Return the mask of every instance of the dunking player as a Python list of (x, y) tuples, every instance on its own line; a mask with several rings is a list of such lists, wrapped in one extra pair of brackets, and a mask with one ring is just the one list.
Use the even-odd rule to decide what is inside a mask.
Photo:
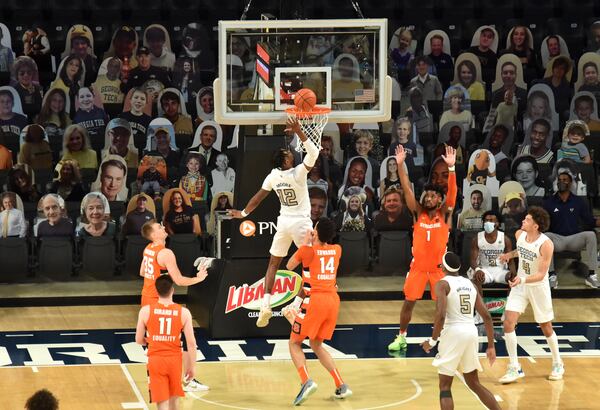
[(494, 331), (491, 318), (483, 302), (474, 285), (469, 279), (459, 276), (460, 264), (460, 258), (455, 254), (450, 252), (443, 255), (442, 268), (445, 275), (435, 286), (437, 298), (436, 303), (436, 312), (432, 337), (421, 344), (427, 354), (439, 342), (438, 353), (432, 364), (438, 368), (440, 395), (440, 409), (453, 409), (454, 405), (451, 392), (451, 388), (454, 376), (458, 368), (462, 369), (465, 382), (487, 408), (495, 410), (500, 408), (493, 394), (480, 383), (477, 372), (482, 370), (478, 356), (478, 331), (474, 321), (474, 309), (480, 314), (484, 321), (488, 340), (488, 345), (486, 353), (491, 367), (496, 359), (494, 343)]
[(340, 246), (331, 244), (336, 234), (335, 223), (327, 218), (321, 218), (317, 223), (314, 231), (309, 231), (305, 245), (300, 247), (287, 263), (287, 269), (293, 270), (301, 263), (305, 298), (300, 311), (297, 315), (293, 324), (289, 344), (291, 358), (300, 376), (302, 384), (301, 389), (294, 401), (293, 405), (298, 405), (305, 401), (317, 388), (317, 384), (309, 378), (302, 344), (305, 339), (309, 337), (311, 347), (321, 363), (329, 372), (333, 378), (336, 386), (334, 397), (342, 399), (351, 396), (352, 392), (342, 380), (331, 356), (322, 346), (323, 340), (330, 340), (334, 331), (338, 315), (340, 301), (337, 293), (336, 276), (342, 250)]
[(185, 380), (192, 380), (194, 376), (196, 359), (196, 343), (192, 323), (192, 316), (188, 309), (173, 302), (174, 287), (172, 278), (168, 275), (162, 275), (155, 280), (155, 288), (159, 296), (158, 301), (142, 307), (139, 313), (136, 331), (136, 343), (143, 345), (148, 345), (148, 378), (151, 403), (156, 403), (159, 410), (176, 410), (178, 397), (183, 397), (184, 393), (181, 386), (182, 360), (181, 336), (182, 330), (185, 335), (187, 351), (183, 363), (185, 375)]
[(250, 199), (243, 210), (230, 210), (229, 214), (235, 218), (244, 218), (257, 208), (260, 203), (266, 198), (271, 190), (275, 190), (281, 203), (280, 214), (277, 220), (277, 231), (274, 237), (270, 251), (271, 255), (265, 278), (265, 292), (256, 326), (263, 327), (267, 325), (272, 315), (270, 304), (270, 299), (276, 272), (287, 253), (292, 242), (300, 247), (307, 231), (312, 229), (312, 222), (310, 218), (310, 203), (307, 184), (307, 175), (314, 165), (319, 155), (319, 149), (303, 132), (298, 121), (290, 118), (287, 123), (286, 132), (293, 131), (303, 143), (306, 149), (306, 155), (302, 163), (294, 168), (294, 157), (291, 151), (287, 149), (281, 149), (275, 153), (273, 162), (275, 167), (265, 179), (260, 190)]
[[(203, 281), (207, 276), (207, 269), (202, 264), (198, 265), (198, 270), (196, 276), (192, 278), (184, 277), (179, 270), (174, 253), (164, 245), (168, 235), (163, 225), (158, 223), (154, 220), (150, 220), (143, 225), (141, 231), (142, 236), (152, 242), (143, 250), (143, 259), (140, 268), (140, 276), (144, 277), (141, 305), (145, 306), (158, 303), (159, 298), (159, 294), (155, 285), (157, 279), (163, 275), (169, 275), (174, 283), (180, 286), (190, 286)], [(189, 379), (184, 386), (184, 390), (192, 392), (197, 391), (207, 391), (208, 387), (194, 379)]]
[(414, 217), (412, 250), (413, 258), (403, 289), (405, 297), (400, 316), (400, 332), (393, 342), (387, 346), (390, 351), (405, 350), (407, 346), (406, 339), (407, 330), (416, 301), (422, 298), (426, 286), (429, 281), (432, 299), (436, 299), (435, 285), (444, 276), (440, 266), (443, 256), (446, 251), (452, 213), (456, 201), (457, 187), (456, 183), (455, 164), (456, 152), (454, 148), (446, 146), (446, 154), (441, 156), (448, 166), (449, 171), (447, 196), (444, 204), (442, 188), (434, 185), (426, 185), (419, 204), (416, 200), (409, 177), (404, 168), (403, 164), (406, 158), (406, 152), (401, 145), (396, 148), (396, 158), (401, 186), (404, 192), (406, 203)]
[(541, 207), (532, 206), (523, 220), (521, 230), (516, 231), (516, 250), (500, 255), (500, 261), (506, 262), (515, 257), (519, 258), (517, 276), (508, 282), (511, 288), (505, 310), (504, 330), (506, 346), (510, 361), (507, 372), (499, 381), (503, 383), (512, 383), (523, 377), (524, 373), (519, 364), (517, 354), (517, 340), (515, 329), (519, 317), (525, 310), (530, 302), (532, 307), (535, 319), (547, 340), (552, 356), (553, 362), (551, 372), (549, 376), (549, 380), (559, 380), (563, 378), (564, 368), (559, 351), (558, 340), (551, 323), (554, 318), (550, 287), (549, 286), (548, 272), (554, 249), (553, 243), (543, 232), (548, 229), (550, 222), (550, 215)]

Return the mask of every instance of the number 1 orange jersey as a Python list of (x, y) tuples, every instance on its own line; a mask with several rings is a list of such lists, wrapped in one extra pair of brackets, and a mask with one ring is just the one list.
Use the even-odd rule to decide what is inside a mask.
[[(151, 244), (147, 245), (143, 252), (143, 258), (142, 262), (144, 275), (144, 282), (142, 292), (142, 300), (151, 300), (155, 302), (158, 301), (158, 293), (155, 286), (155, 282), (158, 277), (165, 272), (166, 272), (165, 267), (160, 266), (157, 261), (158, 254), (161, 250), (165, 249), (165, 245), (155, 245)], [(141, 303), (144, 305), (148, 303)]]
[(438, 210), (431, 219), (426, 211), (421, 212), (413, 226), (413, 243), (412, 247), (413, 261), (411, 265), (411, 270), (417, 271), (428, 272), (438, 270), (447, 247), (450, 227), (446, 222), (444, 215)]
[(295, 259), (299, 260), (303, 266), (303, 278), (305, 290), (308, 294), (312, 291), (324, 292), (322, 291), (336, 292), (336, 276), (342, 251), (340, 245), (333, 245), (325, 244), (327, 245), (308, 247), (310, 246), (303, 246), (296, 252)]

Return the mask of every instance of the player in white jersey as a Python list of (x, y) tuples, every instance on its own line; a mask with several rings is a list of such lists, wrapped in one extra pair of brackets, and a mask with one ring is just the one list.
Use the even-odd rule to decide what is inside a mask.
[(293, 131), (303, 143), (306, 150), (306, 154), (302, 163), (294, 168), (294, 157), (292, 152), (286, 149), (281, 149), (274, 155), (274, 163), (275, 167), (265, 179), (260, 190), (250, 199), (243, 211), (232, 210), (228, 213), (235, 218), (246, 218), (274, 189), (281, 203), (280, 214), (277, 220), (277, 231), (274, 236), (270, 252), (271, 256), (265, 277), (265, 292), (257, 323), (257, 327), (263, 327), (267, 325), (272, 315), (270, 304), (270, 299), (276, 273), (292, 242), (299, 248), (303, 243), (307, 231), (312, 229), (312, 222), (310, 216), (311, 210), (307, 184), (307, 176), (318, 158), (320, 148), (305, 136), (297, 119), (288, 119), (286, 132)]
[[(482, 295), (482, 286), (486, 284), (495, 283), (506, 283), (516, 275), (516, 268), (513, 260), (507, 264), (499, 261), (499, 255), (513, 250), (512, 242), (499, 228), (501, 221), (501, 216), (495, 211), (491, 210), (484, 213), (482, 216), (484, 231), (478, 232), (477, 236), (472, 240), (470, 259), (470, 268), (467, 272), (467, 276), (472, 280), (478, 291), (479, 295)], [(476, 314), (476, 323), (481, 323), (481, 318)]]
[(455, 253), (447, 252), (442, 258), (442, 269), (445, 275), (435, 286), (437, 295), (435, 320), (432, 335), (429, 340), (422, 343), (423, 350), (428, 353), (439, 342), (438, 352), (432, 364), (438, 368), (440, 395), (440, 409), (453, 409), (454, 405), (451, 392), (451, 388), (454, 376), (460, 367), (466, 383), (471, 390), (476, 393), (482, 403), (490, 409), (495, 410), (500, 408), (493, 394), (479, 382), (478, 371), (482, 371), (478, 356), (478, 332), (474, 322), (474, 309), (482, 316), (485, 324), (488, 342), (486, 353), (491, 367), (496, 359), (494, 343), (494, 332), (491, 318), (483, 302), (474, 285), (469, 279), (459, 276), (460, 265), (460, 259)]
[(499, 381), (503, 383), (511, 383), (525, 376), (518, 362), (517, 351), (517, 340), (515, 329), (519, 317), (525, 310), (530, 303), (532, 307), (535, 320), (539, 325), (547, 340), (548, 346), (551, 350), (553, 362), (549, 380), (559, 380), (563, 378), (564, 366), (560, 356), (557, 337), (552, 326), (554, 315), (548, 277), (548, 270), (553, 254), (554, 247), (552, 241), (542, 233), (548, 229), (550, 222), (550, 218), (547, 212), (541, 207), (532, 206), (528, 209), (528, 213), (522, 223), (522, 228), (516, 232), (516, 250), (500, 255), (500, 261), (507, 262), (512, 258), (519, 257), (517, 276), (508, 282), (511, 288), (505, 310), (504, 330), (506, 345), (510, 360), (507, 372)]

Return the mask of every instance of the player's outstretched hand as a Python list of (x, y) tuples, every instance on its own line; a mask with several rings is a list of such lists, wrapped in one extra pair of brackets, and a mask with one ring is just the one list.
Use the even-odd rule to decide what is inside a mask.
[(445, 155), (442, 155), (442, 159), (446, 162), (449, 168), (450, 167), (454, 166), (456, 161), (456, 150), (452, 147), (448, 145), (446, 147), (446, 151)]
[(314, 230), (312, 229), (310, 229), (306, 231), (305, 237), (303, 243), (303, 245), (308, 246), (312, 246), (313, 242), (314, 234)]
[(427, 340), (422, 343), (421, 342), (421, 346), (426, 353), (430, 353), (430, 352), (432, 348), (430, 345), (428, 340)]
[(302, 132), (301, 127), (299, 122), (296, 118), (290, 117), (289, 116), (286, 123), (286, 127), (284, 131), (287, 133), (289, 132), (293, 132), (298, 135)]
[(241, 214), (241, 210), (231, 209), (227, 211), (229, 216), (230, 216), (236, 219), (242, 219), (245, 217)]
[(486, 353), (487, 358), (490, 365), (492, 367), (495, 362), (496, 358), (496, 354), (495, 347), (492, 346), (487, 348)]
[(512, 280), (509, 281), (509, 286), (512, 288), (520, 284), (521, 284), (521, 278), (517, 276)]
[(507, 253), (504, 253), (500, 254), (498, 258), (501, 263), (507, 263), (510, 261), (512, 254), (511, 256), (511, 252)]
[(396, 148), (395, 153), (395, 157), (398, 167), (401, 167), (402, 165), (405, 161), (407, 153), (403, 146), (399, 144)]
[(201, 281), (205, 280), (208, 275), (208, 273), (206, 267), (203, 266), (199, 266), (196, 275), (196, 277), (200, 279), (200, 281)]

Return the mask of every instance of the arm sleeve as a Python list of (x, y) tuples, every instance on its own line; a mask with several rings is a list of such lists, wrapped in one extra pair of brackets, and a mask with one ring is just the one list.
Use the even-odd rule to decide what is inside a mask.
[(306, 150), (306, 155), (304, 158), (303, 163), (308, 167), (313, 167), (317, 160), (319, 155), (319, 149), (309, 137), (305, 142), (303, 142), (304, 146)]
[(271, 174), (269, 174), (264, 180), (262, 185), (261, 188), (262, 189), (267, 191), (271, 191), (273, 189), (272, 184), (271, 178)]
[(456, 172), (449, 172), (448, 185), (446, 201), (446, 206), (449, 208), (454, 208), (456, 204), (457, 188), (456, 176)]

